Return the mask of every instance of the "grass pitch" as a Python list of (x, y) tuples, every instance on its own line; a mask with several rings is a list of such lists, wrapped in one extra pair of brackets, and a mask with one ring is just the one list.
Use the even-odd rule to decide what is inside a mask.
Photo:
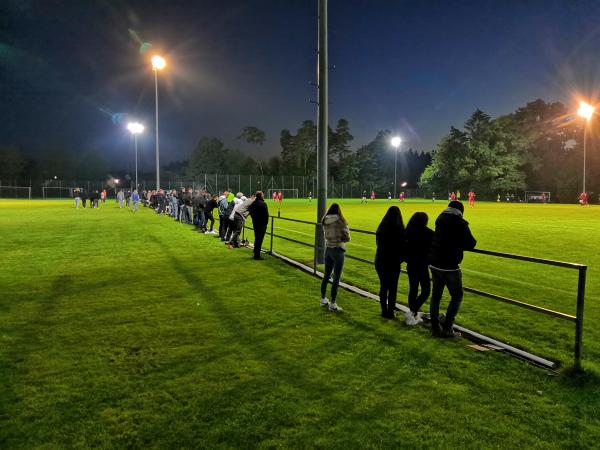
[[(108, 203), (97, 210), (75, 210), (69, 201), (1, 201), (0, 206), (0, 441), (1, 448), (129, 447), (240, 448), (293, 447), (297, 448), (492, 447), (513, 448), (594, 447), (600, 438), (598, 361), (598, 337), (593, 324), (598, 318), (597, 254), (593, 251), (600, 209), (554, 206), (481, 204), (466, 213), (480, 247), (590, 264), (584, 347), (588, 374), (581, 378), (550, 374), (499, 353), (471, 351), (464, 340), (436, 340), (425, 330), (379, 319), (379, 305), (343, 291), (339, 297), (345, 313), (333, 315), (317, 306), (319, 281), (271, 258), (255, 263), (247, 250), (227, 250), (217, 238), (196, 234), (189, 228), (143, 209), (137, 215)], [(537, 298), (558, 309), (574, 307), (574, 294), (566, 284), (575, 273), (533, 276), (529, 267), (491, 270), (468, 254), (465, 263), (465, 284), (514, 291), (516, 298), (530, 299), (535, 285), (547, 290)], [(550, 345), (562, 323), (536, 314), (528, 323), (511, 311), (507, 322), (487, 315), (480, 325), (493, 325), (508, 336), (528, 325), (531, 342), (569, 358), (571, 341), (556, 349)], [(352, 227), (374, 229), (388, 205), (384, 200), (373, 205), (343, 204)], [(492, 310), (492, 301), (466, 296), (459, 322), (478, 321), (476, 312), (503, 310)], [(376, 282), (373, 268), (349, 262), (343, 278), (370, 286)], [(286, 200), (282, 215), (313, 220), (315, 204)], [(372, 237), (354, 237), (348, 252), (367, 255), (373, 251)], [(410, 203), (401, 207), (405, 216), (421, 209), (435, 216), (444, 205)], [(295, 245), (276, 240), (275, 250), (306, 258)], [(516, 284), (506, 285), (520, 269), (525, 272)], [(310, 232), (286, 225), (289, 235)], [(555, 222), (574, 227), (552, 229)]]

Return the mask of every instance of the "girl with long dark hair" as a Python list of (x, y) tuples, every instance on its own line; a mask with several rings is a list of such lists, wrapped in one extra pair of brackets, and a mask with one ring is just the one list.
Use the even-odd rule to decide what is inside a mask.
[(397, 289), (400, 272), (401, 262), (403, 261), (405, 249), (404, 226), (400, 210), (397, 206), (393, 206), (388, 209), (379, 226), (376, 233), (376, 239), (377, 249), (375, 259), (375, 267), (380, 280), (380, 289), (379, 293), (382, 317), (390, 319), (394, 319), (397, 294)]
[[(339, 205), (335, 203), (330, 206), (326, 214), (321, 221), (324, 232), (326, 245), (325, 254), (325, 266), (324, 275), (321, 286), (321, 306), (328, 307), (330, 311), (342, 311), (342, 308), (337, 305), (336, 300), (339, 283), (344, 263), (345, 247), (345, 243), (350, 241), (349, 228), (346, 220), (343, 216)], [(326, 296), (327, 284), (333, 273), (333, 280), (331, 290), (331, 300), (329, 301)]]
[[(422, 320), (418, 312), (428, 298), (431, 290), (430, 286), (431, 282), (428, 267), (428, 256), (434, 233), (434, 231), (427, 227), (428, 221), (428, 217), (426, 213), (422, 212), (415, 212), (409, 221), (406, 228), (406, 241), (407, 245), (406, 252), (407, 270), (409, 281), (409, 288), (408, 301), (410, 310), (406, 314), (406, 325), (418, 325)], [(418, 294), (419, 285), (422, 293)]]

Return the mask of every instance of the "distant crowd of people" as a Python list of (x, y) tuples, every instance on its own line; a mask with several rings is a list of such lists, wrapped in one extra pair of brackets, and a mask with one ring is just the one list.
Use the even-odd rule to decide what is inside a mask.
[[(241, 191), (235, 194), (230, 190), (226, 190), (221, 195), (212, 194), (205, 190), (194, 190), (190, 188), (181, 188), (181, 189), (142, 191), (142, 199), (144, 206), (152, 208), (159, 214), (170, 215), (175, 221), (195, 226), (200, 233), (217, 235), (230, 248), (236, 248), (249, 243), (241, 238), (245, 222), (249, 215), (252, 219), (254, 234), (254, 246), (253, 259), (262, 261), (261, 250), (269, 219), (269, 211), (262, 191), (258, 191), (248, 198)], [(214, 228), (215, 218), (215, 209), (219, 219), (219, 227), (217, 232)], [(278, 201), (282, 200), (281, 192)]]
[[(382, 318), (394, 319), (395, 315), (398, 283), (402, 263), (405, 262), (409, 280), (408, 311), (405, 317), (407, 325), (416, 325), (424, 321), (420, 310), (431, 294), (430, 317), (433, 335), (437, 337), (454, 337), (461, 336), (453, 328), (455, 318), (460, 308), (463, 296), (461, 265), (464, 251), (473, 249), (477, 243), (463, 217), (464, 207), (460, 201), (453, 199), (437, 218), (435, 224), (435, 231), (428, 228), (428, 215), (423, 212), (415, 212), (405, 227), (399, 207), (391, 205), (377, 229), (375, 266), (380, 282), (379, 294)], [(344, 264), (345, 244), (350, 241), (349, 226), (338, 204), (332, 204), (322, 221), (326, 243), (324, 275), (321, 286), (321, 305), (335, 311), (343, 310), (336, 302), (339, 283)], [(439, 313), (441, 297), (447, 287), (451, 299), (445, 315)], [(328, 282), (331, 278), (332, 284), (329, 300), (326, 295)]]

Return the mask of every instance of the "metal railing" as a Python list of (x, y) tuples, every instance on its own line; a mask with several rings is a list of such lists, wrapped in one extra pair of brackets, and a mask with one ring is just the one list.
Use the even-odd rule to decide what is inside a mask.
[[(582, 367), (583, 330), (585, 291), (587, 269), (586, 265), (539, 258), (500, 252), (478, 249), (474, 249), (469, 252), (500, 258), (523, 261), (538, 264), (565, 268), (578, 271), (577, 300), (575, 316), (499, 295), (464, 286), (464, 291), (476, 295), (533, 311), (541, 314), (575, 323), (574, 369), (580, 371)], [(299, 223), (314, 226), (316, 231), (323, 226), (319, 223), (270, 215), (270, 238), (268, 254), (273, 254), (273, 239), (279, 239), (314, 249), (312, 264), (313, 273), (317, 274), (317, 252), (325, 250), (312, 244), (275, 233), (275, 221), (285, 221)], [(345, 257), (365, 264), (374, 265), (374, 261), (363, 258), (346, 253)], [(350, 228), (350, 232), (371, 235), (377, 235), (372, 231)], [(244, 225), (244, 230), (253, 228)]]

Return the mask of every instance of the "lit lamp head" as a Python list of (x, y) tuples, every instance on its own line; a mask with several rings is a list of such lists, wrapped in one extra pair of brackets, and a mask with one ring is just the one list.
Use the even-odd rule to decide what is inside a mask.
[(581, 117), (589, 121), (594, 113), (595, 109), (595, 107), (583, 101), (580, 101), (580, 105), (577, 114)]
[(154, 70), (161, 70), (165, 68), (166, 66), (166, 61), (163, 57), (156, 55), (151, 59), (153, 71)]
[(116, 184), (119, 184), (120, 179), (119, 181), (119, 179), (116, 179), (114, 180)]
[(144, 130), (144, 126), (140, 123), (134, 122), (130, 122), (132, 123), (128, 123), (127, 127), (130, 132), (135, 135), (135, 134), (139, 134), (143, 132)]
[(391, 139), (391, 144), (396, 150), (401, 144), (401, 138), (397, 136), (396, 136)]

